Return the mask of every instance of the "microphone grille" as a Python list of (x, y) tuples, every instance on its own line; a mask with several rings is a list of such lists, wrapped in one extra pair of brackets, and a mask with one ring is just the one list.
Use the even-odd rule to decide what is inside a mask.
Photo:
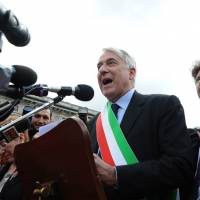
[(30, 120), (28, 119), (24, 119), (24, 120), (14, 125), (16, 129), (19, 133), (22, 132), (23, 132), (27, 129), (29, 129), (30, 125)]
[(77, 93), (76, 91), (74, 96), (79, 100), (84, 101), (89, 101), (93, 98), (94, 94), (94, 91), (92, 87), (88, 85), (83, 84), (79, 84), (78, 87), (79, 89)]
[(14, 71), (11, 78), (11, 81), (9, 81), (18, 86), (29, 86), (34, 84), (37, 80), (37, 76), (36, 72), (31, 69), (31, 68), (19, 65), (15, 65), (11, 66), (15, 69), (15, 73)]

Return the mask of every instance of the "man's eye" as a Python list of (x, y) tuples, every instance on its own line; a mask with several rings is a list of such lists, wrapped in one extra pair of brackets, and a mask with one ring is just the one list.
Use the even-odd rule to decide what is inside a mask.
[(108, 64), (111, 65), (116, 63), (114, 61), (110, 61)]
[(101, 66), (102, 65), (98, 65), (97, 68), (99, 70)]
[(200, 79), (200, 77), (198, 77), (195, 81), (196, 84)]

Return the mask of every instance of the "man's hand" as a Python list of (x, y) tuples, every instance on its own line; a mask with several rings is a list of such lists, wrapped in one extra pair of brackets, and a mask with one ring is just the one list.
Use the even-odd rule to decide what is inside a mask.
[(41, 136), (40, 135), (38, 131), (33, 137), (32, 140), (37, 138)]
[(97, 171), (99, 175), (101, 181), (103, 185), (110, 186), (115, 186), (116, 184), (116, 173), (115, 168), (109, 165), (103, 161), (100, 157), (95, 154), (93, 154), (95, 163), (96, 165)]

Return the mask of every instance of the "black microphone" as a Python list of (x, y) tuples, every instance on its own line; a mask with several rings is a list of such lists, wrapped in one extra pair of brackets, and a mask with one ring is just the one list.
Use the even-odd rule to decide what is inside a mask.
[(10, 10), (7, 10), (0, 2), (0, 29), (4, 34), (8, 41), (12, 44), (19, 47), (25, 46), (30, 42), (30, 38), (31, 38), (28, 30), (27, 27), (20, 23), (18, 19), (14, 13)]
[(12, 103), (11, 103), (7, 101), (1, 104), (0, 105), (0, 115), (4, 114), (6, 111), (12, 107)]
[(24, 131), (30, 127), (30, 121), (27, 119), (23, 119), (25, 120), (21, 121), (14, 125), (8, 128), (4, 129), (4, 127), (3, 125), (0, 129), (0, 142), (3, 138), (4, 139), (8, 142), (12, 141), (14, 139), (20, 135), (18, 134)]
[(10, 82), (14, 84), (14, 85), (21, 86), (29, 86), (34, 84), (37, 80), (37, 75), (35, 71), (28, 67), (27, 67), (20, 65), (12, 65), (12, 76)]
[[(13, 65), (12, 67), (8, 67), (0, 66), (0, 95), (5, 95), (9, 92), (8, 89), (9, 89), (8, 86), (9, 82), (13, 83), (14, 84), (18, 87), (27, 86), (34, 84), (37, 80), (37, 75), (35, 71), (34, 71), (30, 68), (24, 66), (18, 65)], [(8, 97), (10, 97), (9, 95)], [(12, 96), (11, 97), (12, 99)]]
[(41, 97), (49, 95), (48, 94), (48, 90), (44, 89), (44, 88), (48, 86), (45, 84), (36, 84), (38, 85), (26, 86), (28, 87), (23, 87), (25, 90), (26, 95), (33, 95)]
[(48, 94), (48, 90), (42, 89), (47, 85), (42, 84), (38, 84), (36, 85), (24, 87), (18, 87), (14, 85), (9, 85), (9, 86), (6, 93), (5, 92), (4, 96), (14, 99), (18, 98), (20, 96), (33, 95), (41, 97), (49, 95)]
[(34, 84), (37, 80), (37, 75), (35, 71), (28, 67), (22, 66), (23, 65), (18, 65), (6, 66), (0, 65), (0, 87), (5, 86), (6, 88), (6, 82), (7, 84), (10, 82), (18, 86), (29, 86)]
[(17, 87), (14, 85), (9, 85), (6, 94), (3, 95), (14, 99), (18, 97), (20, 93), (34, 95), (41, 97), (46, 96), (48, 95), (48, 91), (50, 91), (58, 94), (59, 95), (67, 96), (74, 95), (78, 100), (85, 101), (89, 101), (93, 98), (94, 94), (94, 91), (92, 87), (87, 85), (81, 84), (75, 87), (64, 86), (58, 87), (50, 87), (45, 84), (37, 84), (39, 85), (35, 85), (26, 87), (20, 87), (22, 88)]
[(94, 91), (92, 87), (88, 85), (80, 84), (75, 87), (64, 86), (58, 87), (48, 87), (47, 85), (47, 90), (49, 90), (49, 91), (57, 93), (59, 95), (67, 96), (74, 95), (78, 100), (85, 101), (89, 101), (93, 98), (94, 94)]

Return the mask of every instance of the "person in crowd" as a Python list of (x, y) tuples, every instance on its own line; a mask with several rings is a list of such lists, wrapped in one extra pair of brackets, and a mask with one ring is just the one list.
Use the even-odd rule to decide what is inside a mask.
[(191, 74), (194, 80), (196, 87), (197, 94), (200, 99), (200, 60), (198, 60), (194, 62), (192, 67), (191, 70)]
[(5, 140), (6, 139), (4, 139), (0, 141), (0, 167), (1, 167), (5, 164), (6, 164), (7, 161), (3, 155), (4, 151), (4, 149), (7, 144)]
[[(194, 178), (194, 182), (193, 182), (189, 200), (195, 200), (200, 199), (200, 164), (199, 160), (200, 140), (199, 135), (200, 137), (200, 129), (197, 127), (196, 127), (192, 129), (190, 128), (188, 129), (190, 137), (192, 141), (193, 149), (193, 153), (194, 159), (196, 163), (196, 172)], [(194, 80), (198, 97), (200, 98), (200, 61), (198, 60), (194, 62), (191, 69), (191, 74)]]
[(188, 199), (189, 193), (185, 190), (184, 195), (181, 195), (178, 188), (187, 188), (191, 183), (193, 179), (195, 168), (192, 157), (192, 146), (186, 126), (185, 119), (184, 110), (178, 98), (173, 95), (162, 95), (160, 94), (146, 95), (141, 94), (135, 90), (136, 65), (135, 61), (128, 53), (123, 50), (112, 48), (104, 48), (97, 65), (98, 72), (97, 77), (100, 89), (102, 93), (108, 100), (102, 111), (91, 119), (87, 125), (90, 135), (91, 142), (94, 155), (94, 159), (99, 177), (102, 183), (107, 199), (112, 200), (122, 199), (126, 200), (145, 199), (175, 199), (179, 197), (182, 199)]
[(194, 129), (198, 134), (199, 138), (200, 136), (200, 128), (199, 127), (195, 127)]
[[(19, 136), (8, 143), (4, 140), (6, 139), (1, 140), (0, 145), (1, 152), (4, 158), (5, 160), (6, 158), (6, 163), (1, 167), (0, 172), (0, 199), (11, 200), (20, 200), (24, 199), (24, 194), (22, 186), (19, 175), (17, 170), (17, 166), (15, 165), (14, 154), (14, 150), (16, 145), (29, 141), (28, 134), (28, 130), (26, 130), (22, 133), (19, 133)], [(1, 122), (3, 126), (18, 118), (18, 116), (12, 116)]]
[[(52, 123), (52, 112), (51, 108), (48, 107), (48, 108), (43, 109), (40, 111), (34, 114), (31, 119), (31, 125), (29, 131), (29, 137), (31, 141), (34, 138), (32, 137), (36, 138), (40, 135), (38, 135), (39, 129), (40, 127), (48, 124)], [(34, 106), (34, 110), (35, 109), (42, 106), (44, 104), (37, 104)]]
[[(0, 122), (0, 127), (1, 127), (17, 119), (19, 116), (11, 115), (9, 117), (4, 120)], [(1, 143), (0, 142), (0, 164), (1, 166), (5, 164), (7, 161), (3, 155), (1, 154), (3, 154), (2, 147)], [(26, 136), (25, 139), (26, 137), (26, 142), (29, 141), (28, 138), (28, 130), (27, 130), (23, 132)], [(3, 145), (5, 142), (5, 140), (0, 141), (2, 142)]]

